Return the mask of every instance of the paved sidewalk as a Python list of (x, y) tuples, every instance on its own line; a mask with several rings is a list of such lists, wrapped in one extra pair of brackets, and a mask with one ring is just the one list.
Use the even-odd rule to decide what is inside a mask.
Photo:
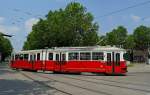
[(129, 73), (132, 72), (149, 72), (150, 74), (150, 65), (144, 64), (145, 63), (139, 64), (141, 63), (137, 64), (139, 63), (135, 64), (134, 63), (133, 67), (128, 67), (128, 71)]

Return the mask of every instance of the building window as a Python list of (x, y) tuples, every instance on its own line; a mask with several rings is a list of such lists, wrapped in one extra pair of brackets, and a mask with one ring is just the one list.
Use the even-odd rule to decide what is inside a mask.
[(150, 58), (150, 52), (148, 55), (148, 58)]
[(24, 60), (28, 60), (29, 55), (28, 54), (24, 54)]
[(48, 58), (48, 60), (53, 60), (53, 53), (49, 53)]
[(92, 52), (92, 60), (104, 60), (104, 53), (102, 52)]
[(67, 59), (72, 60), (78, 60), (79, 58), (79, 53), (75, 52), (73, 53), (69, 53), (69, 58)]
[(80, 60), (91, 60), (91, 53), (89, 52), (84, 52), (80, 53)]

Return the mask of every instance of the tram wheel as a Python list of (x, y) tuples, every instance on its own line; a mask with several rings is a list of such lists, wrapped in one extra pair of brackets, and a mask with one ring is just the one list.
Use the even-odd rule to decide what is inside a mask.
[(61, 72), (57, 71), (53, 71), (54, 74), (59, 74)]

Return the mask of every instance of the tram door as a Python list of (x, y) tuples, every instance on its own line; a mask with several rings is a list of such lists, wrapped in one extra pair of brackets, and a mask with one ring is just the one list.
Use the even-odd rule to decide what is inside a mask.
[(61, 67), (60, 60), (60, 53), (56, 53), (55, 56), (55, 60), (56, 60), (54, 64), (54, 71), (60, 71)]
[(64, 53), (56, 53), (55, 58), (56, 60), (54, 68), (55, 68), (55, 71), (61, 71), (59, 72), (63, 71), (63, 65), (65, 64), (66, 54)]
[(120, 72), (120, 53), (110, 52), (108, 53), (107, 54), (107, 61), (106, 72), (109, 73), (116, 73)]
[(31, 68), (32, 70), (34, 67), (34, 62), (36, 59), (36, 55), (35, 54), (31, 54), (30, 57), (30, 63), (29, 61)]

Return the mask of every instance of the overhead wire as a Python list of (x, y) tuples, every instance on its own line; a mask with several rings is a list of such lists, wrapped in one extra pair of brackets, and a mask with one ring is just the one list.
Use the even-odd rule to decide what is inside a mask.
[[(96, 18), (100, 18), (110, 16), (114, 14), (119, 13), (123, 11), (124, 11), (137, 7), (142, 6), (146, 4), (149, 4), (150, 2), (150, 0), (143, 2), (135, 4), (136, 5), (128, 6), (128, 7), (117, 10), (107, 13), (106, 14), (95, 17)], [(19, 9), (13, 9), (13, 11), (17, 12), (21, 12), (29, 16), (40, 17), (42, 16), (40, 15), (33, 15), (32, 13), (28, 12), (24, 12)], [(146, 17), (141, 19), (144, 20), (150, 17)], [(21, 17), (20, 21), (22, 19)]]
[(142, 6), (146, 4), (149, 4), (150, 2), (150, 0), (143, 2), (130, 6), (128, 6), (128, 7), (117, 10), (107, 13), (103, 15), (98, 16), (95, 18), (105, 17), (118, 13), (123, 12), (121, 11), (125, 11), (136, 7)]

